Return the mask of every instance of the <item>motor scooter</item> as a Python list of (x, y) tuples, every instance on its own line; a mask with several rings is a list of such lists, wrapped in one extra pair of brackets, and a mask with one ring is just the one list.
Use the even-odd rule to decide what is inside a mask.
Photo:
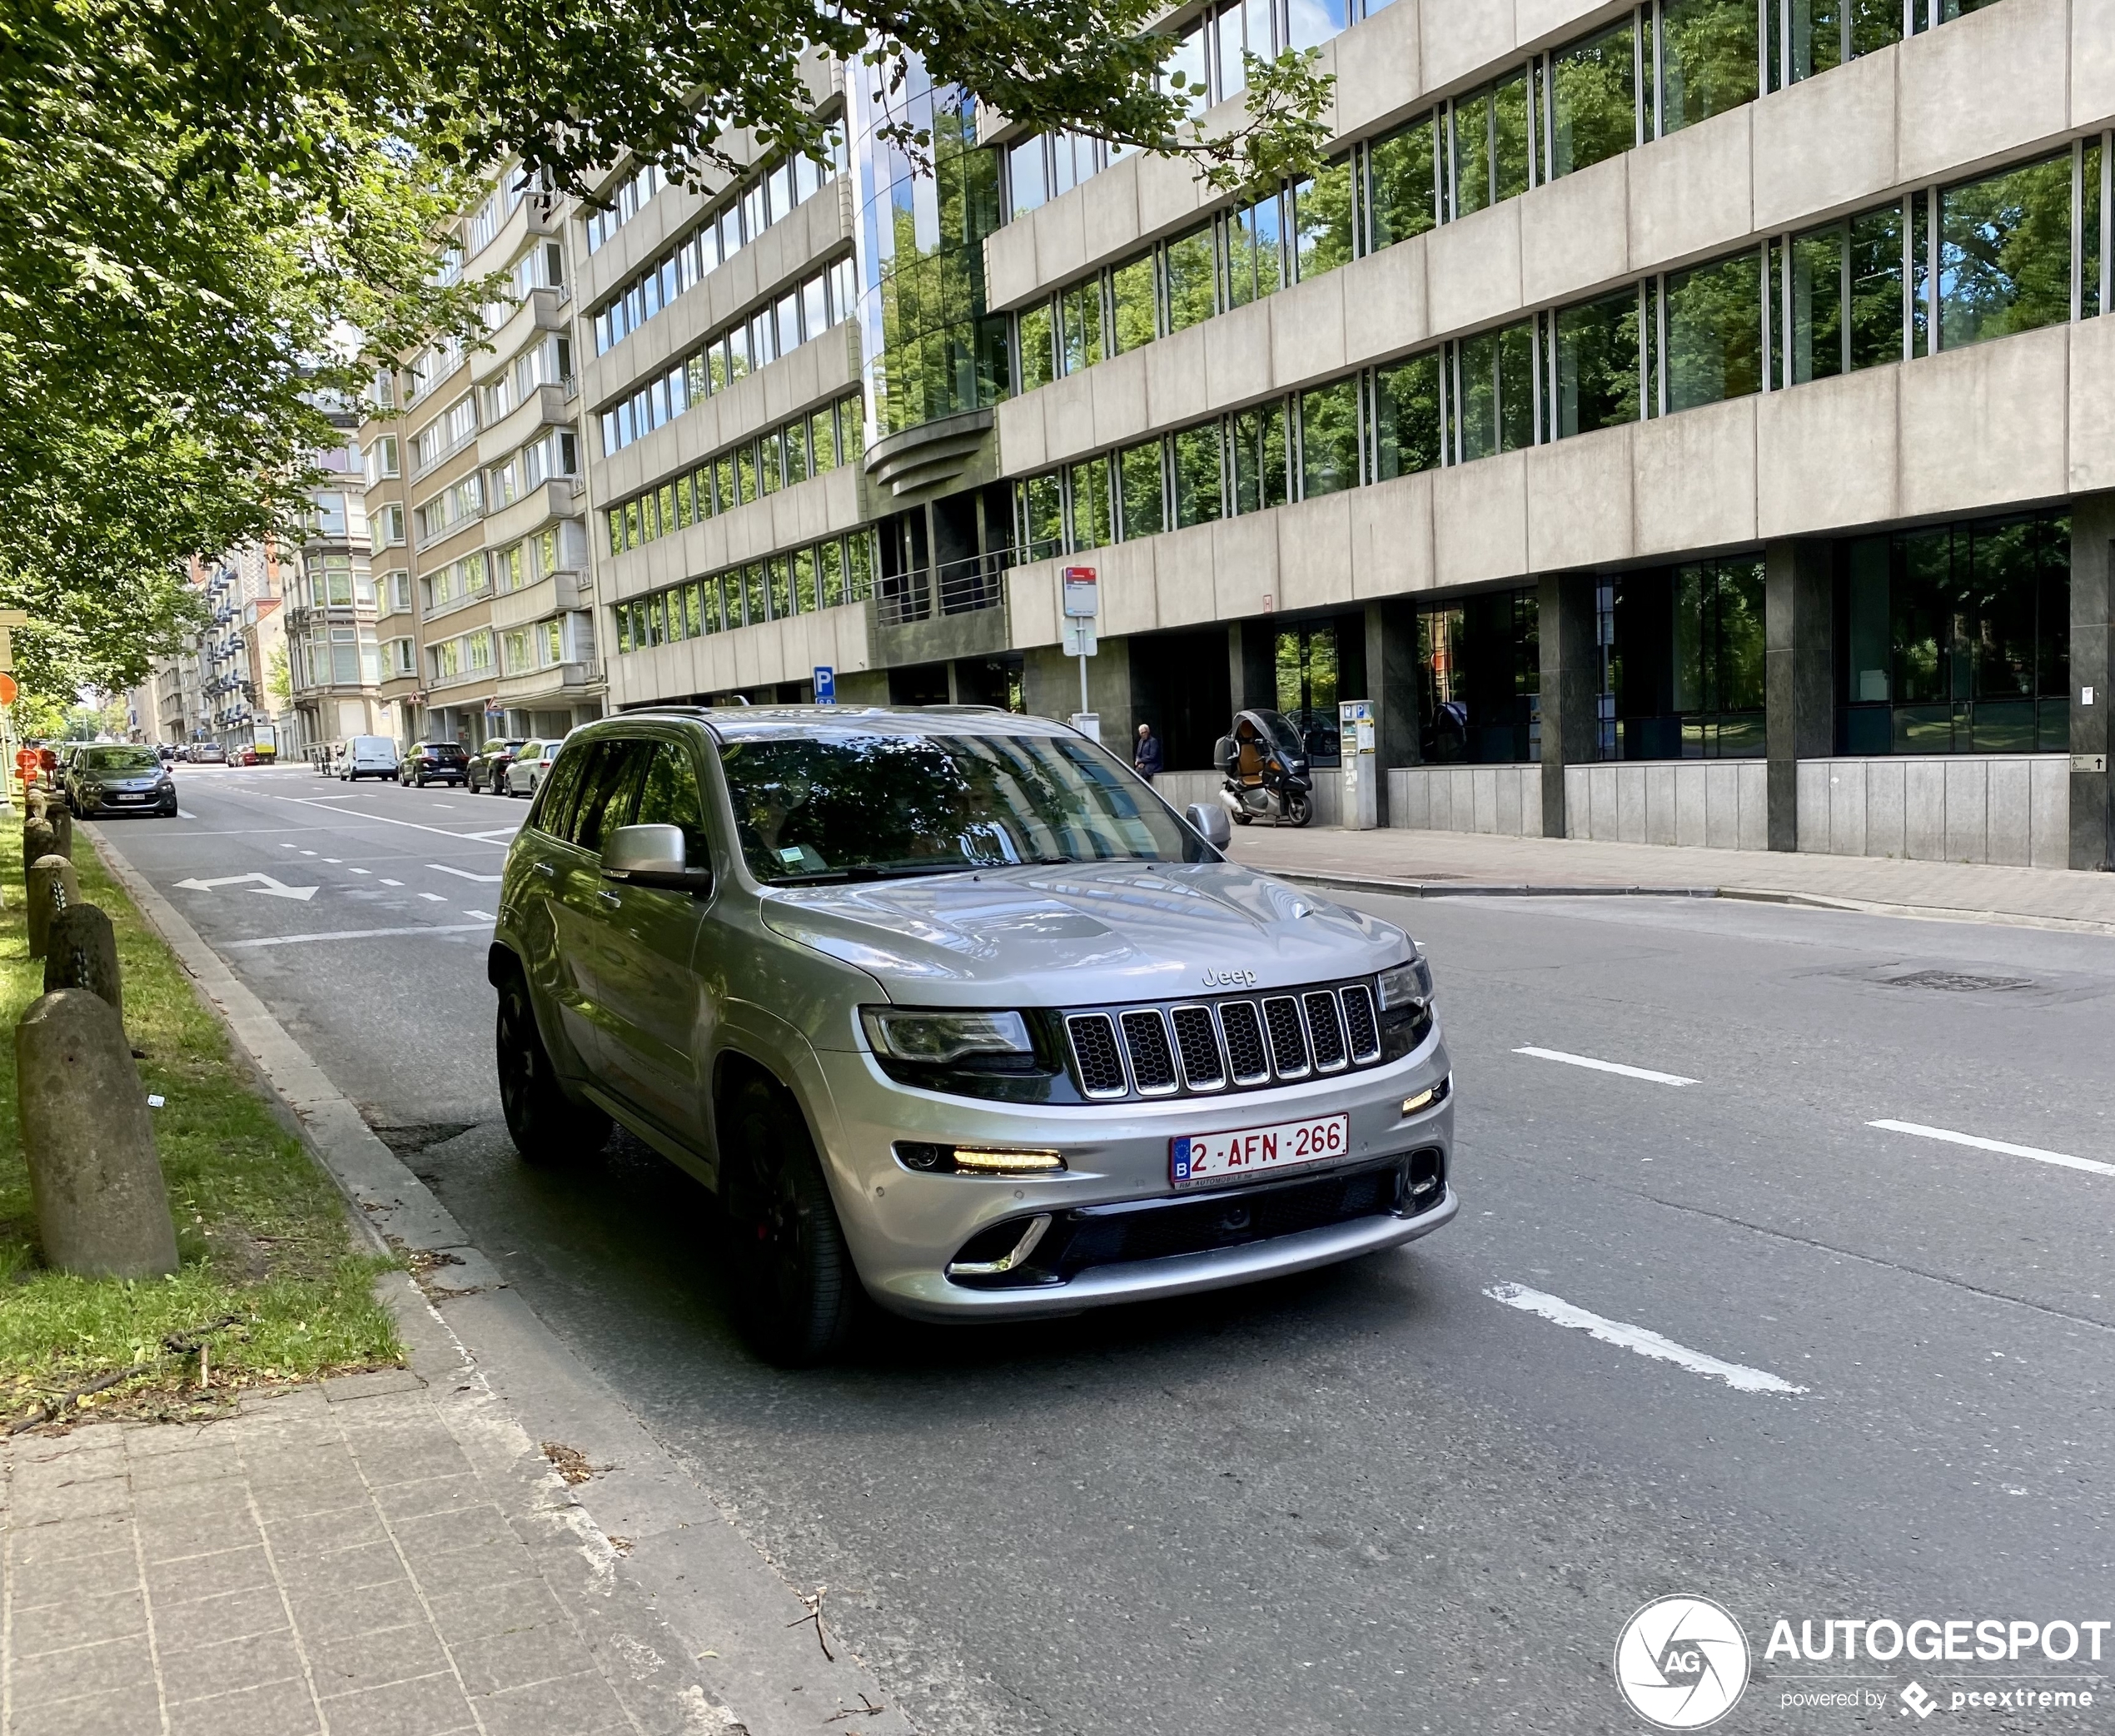
[(1218, 741), (1215, 759), (1226, 776), (1220, 798), (1236, 824), (1248, 825), (1258, 818), (1296, 828), (1306, 827), (1313, 817), (1312, 784), (1309, 761), (1299, 734), (1284, 716), (1275, 710), (1252, 709), (1237, 714), (1230, 734)]

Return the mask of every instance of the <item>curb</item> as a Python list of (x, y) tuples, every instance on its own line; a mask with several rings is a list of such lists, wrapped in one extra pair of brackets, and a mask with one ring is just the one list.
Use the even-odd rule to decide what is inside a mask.
[(1723, 888), (1710, 886), (1594, 884), (1562, 884), (1417, 882), (1307, 870), (1282, 870), (1253, 863), (1245, 863), (1257, 872), (1295, 884), (1416, 898), (1529, 897), (1640, 897), (1709, 898), (1724, 895)]
[(302, 1142), (356, 1209), (351, 1213), (378, 1251), (418, 1252), (445, 1270), (446, 1288), (429, 1295), (401, 1275), (377, 1285), (416, 1360), (480, 1388), (507, 1407), (512, 1420), (487, 1421), (528, 1441), (565, 1441), (595, 1464), (592, 1503), (570, 1497), (585, 1548), (606, 1579), (620, 1558), (648, 1614), (681, 1635), (689, 1669), (707, 1680), (719, 1704), (698, 1708), (683, 1735), (799, 1736), (841, 1727), (824, 1712), (860, 1699), (861, 1728), (878, 1736), (913, 1736), (909, 1717), (886, 1699), (878, 1678), (835, 1636), (829, 1659), (794, 1634), (811, 1619), (804, 1597), (710, 1499), (691, 1471), (523, 1301), (427, 1186), (369, 1128), (353, 1104), (256, 997), (98, 828), (83, 822), (79, 831), (191, 976), (201, 997), (228, 1027), (235, 1048), (294, 1117)]
[(1996, 925), (2115, 937), (2115, 923), (2088, 918), (1951, 907), (1913, 905), (1847, 897), (1767, 889), (1726, 887), (1717, 889), (1723, 898), (1928, 921)]

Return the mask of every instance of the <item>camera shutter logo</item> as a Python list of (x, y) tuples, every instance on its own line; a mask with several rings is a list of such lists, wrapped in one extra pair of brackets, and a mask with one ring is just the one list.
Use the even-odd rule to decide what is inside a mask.
[(1709, 1599), (1677, 1594), (1648, 1602), (1630, 1618), (1620, 1634), (1614, 1658), (1617, 1687), (1633, 1711), (1658, 1728), (1673, 1730), (1698, 1730), (1715, 1723), (1733, 1709), (1747, 1685), (1751, 1660), (1745, 1636), (1729, 1611)]

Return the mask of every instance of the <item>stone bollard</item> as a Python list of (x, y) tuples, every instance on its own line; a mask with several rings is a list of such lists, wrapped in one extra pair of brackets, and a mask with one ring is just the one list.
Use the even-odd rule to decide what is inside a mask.
[(96, 994), (122, 1017), (122, 977), (113, 927), (106, 913), (91, 903), (81, 902), (52, 913), (48, 924), (43, 987), (46, 995), (63, 989), (83, 989)]
[(30, 958), (45, 958), (51, 918), (59, 911), (80, 903), (77, 878), (72, 863), (62, 856), (47, 855), (32, 863), (28, 872), (26, 909)]
[(32, 818), (42, 818), (47, 800), (47, 793), (32, 784), (25, 791), (24, 805), (26, 816)]
[(74, 841), (74, 821), (71, 810), (62, 799), (55, 799), (47, 803), (43, 818), (55, 833), (54, 853), (72, 860)]
[(175, 1272), (179, 1263), (167, 1196), (156, 1151), (146, 1097), (117, 1012), (87, 989), (67, 988), (44, 996), (29, 1007), (14, 1032), (22, 1142), (46, 1261), (54, 1268), (82, 1276), (145, 1279)]
[(26, 880), (29, 865), (45, 856), (61, 853), (57, 848), (57, 832), (47, 821), (40, 817), (26, 820), (22, 830), (22, 865)]

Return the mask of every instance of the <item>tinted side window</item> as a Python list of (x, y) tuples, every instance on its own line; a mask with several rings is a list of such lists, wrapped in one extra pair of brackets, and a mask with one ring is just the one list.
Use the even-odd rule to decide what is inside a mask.
[(548, 835), (562, 839), (570, 837), (570, 823), (584, 767), (601, 753), (600, 744), (590, 744), (570, 754), (561, 755), (545, 780), (531, 812), (528, 823)]
[(581, 849), (599, 856), (613, 831), (630, 823), (637, 800), (639, 784), (654, 744), (642, 740), (604, 742), (595, 768), (583, 778), (570, 831), (572, 841)]
[(708, 867), (710, 860), (699, 786), (692, 755), (681, 742), (664, 741), (654, 744), (644, 769), (634, 824), (673, 824), (681, 828), (684, 835), (687, 862), (691, 868)]

